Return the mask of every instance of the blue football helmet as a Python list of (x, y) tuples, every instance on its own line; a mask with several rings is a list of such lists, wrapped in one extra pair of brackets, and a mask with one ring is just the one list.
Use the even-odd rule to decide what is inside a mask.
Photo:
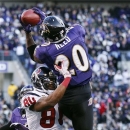
[(25, 86), (21, 89), (19, 96), (19, 100), (20, 99), (25, 95), (31, 92), (32, 91), (39, 91), (44, 92), (49, 94), (50, 89), (51, 90), (55, 90), (57, 86), (57, 82), (56, 77), (52, 70), (51, 70), (47, 67), (39, 66), (41, 67), (39, 67), (36, 69), (34, 71), (31, 76), (31, 80), (33, 85), (29, 85)]
[(34, 71), (31, 76), (31, 80), (33, 84), (34, 87), (41, 90), (53, 90), (57, 87), (57, 83), (56, 76), (53, 72), (53, 71), (49, 69), (50, 68), (43, 66), (45, 67), (41, 66), (36, 69)]

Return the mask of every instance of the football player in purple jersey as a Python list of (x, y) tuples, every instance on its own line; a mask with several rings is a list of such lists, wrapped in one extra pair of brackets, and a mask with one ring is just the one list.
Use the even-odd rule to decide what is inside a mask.
[(27, 121), (25, 111), (22, 107), (18, 107), (14, 109), (12, 113), (11, 120), (5, 125), (0, 128), (0, 130), (28, 130), (27, 125)]
[(30, 56), (32, 60), (33, 60), (38, 63), (45, 63), (48, 67), (54, 71), (54, 73), (58, 76), (58, 80), (60, 84), (61, 83), (63, 79), (62, 75), (56, 71), (53, 65), (56, 64), (56, 65), (60, 65), (63, 60), (64, 64), (68, 69), (72, 75), (72, 77), (66, 92), (65, 93), (65, 94), (59, 103), (60, 108), (64, 115), (65, 115), (70, 119), (72, 120), (73, 126), (75, 130), (92, 130), (93, 122), (93, 109), (92, 105), (91, 88), (89, 82), (92, 76), (92, 71), (90, 65), (88, 55), (88, 51), (85, 42), (85, 30), (82, 26), (78, 24), (68, 27), (66, 27), (64, 23), (59, 17), (55, 16), (46, 16), (44, 12), (43, 12), (39, 9), (34, 7), (33, 9), (35, 13), (36, 13), (40, 16), (41, 20), (38, 24), (39, 26), (40, 24), (40, 35), (44, 38), (45, 42), (41, 45), (36, 45), (31, 33), (31, 25), (25, 25), (20, 21), (25, 31), (26, 35), (26, 42), (27, 40), (26, 46)]

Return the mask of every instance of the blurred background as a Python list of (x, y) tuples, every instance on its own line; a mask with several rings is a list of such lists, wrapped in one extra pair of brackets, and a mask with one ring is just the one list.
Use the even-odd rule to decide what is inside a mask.
[[(30, 59), (25, 46), (26, 42), (25, 35), (18, 18), (21, 13), (26, 9), (34, 7), (38, 7), (47, 13), (51, 12), (55, 15), (59, 16), (69, 25), (76, 23), (80, 24), (85, 27), (86, 32), (86, 36), (85, 41), (88, 48), (89, 53), (90, 61), (93, 71), (93, 76), (91, 81), (93, 92), (93, 101), (94, 121), (93, 130), (130, 130), (130, 1), (120, 0), (90, 0), (80, 0), (80, 2), (76, 0), (54, 0), (49, 1), (35, 0), (27, 1), (21, 0), (17, 1), (13, 0), (0, 0), (0, 127), (2, 126), (10, 120), (11, 113), (14, 108), (20, 105), (18, 99), (17, 95), (21, 88), (25, 85), (30, 84), (30, 76), (33, 71), (38, 65)], [(43, 40), (38, 34), (38, 28), (34, 27), (33, 36), (37, 44), (42, 44)], [(71, 121), (64, 117), (64, 130), (73, 130)]]

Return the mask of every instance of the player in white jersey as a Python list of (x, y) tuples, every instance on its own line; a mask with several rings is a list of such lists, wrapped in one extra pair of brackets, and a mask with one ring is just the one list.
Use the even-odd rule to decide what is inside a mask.
[(62, 120), (62, 115), (59, 110), (58, 108), (58, 104), (57, 104), (61, 98), (62, 98), (71, 79), (71, 75), (66, 68), (66, 67), (63, 66), (63, 62), (62, 65), (62, 67), (55, 66), (56, 69), (63, 75), (64, 75), (64, 80), (57, 88), (57, 82), (56, 77), (52, 71), (46, 67), (40, 67), (35, 70), (32, 75), (31, 78), (33, 85), (32, 87), (31, 85), (25, 86), (21, 89), (19, 97), (20, 97), (20, 101), (23, 108), (24, 107), (26, 111), (27, 122), (29, 130), (61, 130), (62, 128), (63, 121)]

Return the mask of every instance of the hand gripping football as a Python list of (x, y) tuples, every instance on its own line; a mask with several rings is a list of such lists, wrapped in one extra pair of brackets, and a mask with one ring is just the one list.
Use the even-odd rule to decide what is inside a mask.
[(30, 24), (31, 26), (35, 26), (36, 25), (40, 22), (40, 18), (38, 14), (34, 13), (34, 10), (30, 9), (27, 10), (26, 10), (22, 13), (21, 17), (21, 21), (26, 25)]

